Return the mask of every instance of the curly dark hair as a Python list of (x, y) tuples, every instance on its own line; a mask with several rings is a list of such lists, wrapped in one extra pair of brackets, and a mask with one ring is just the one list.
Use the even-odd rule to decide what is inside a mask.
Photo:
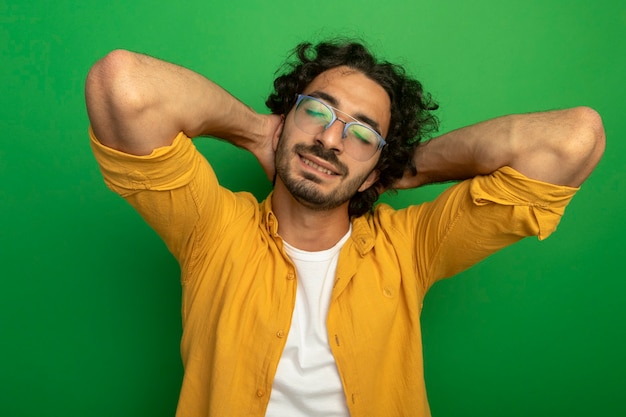
[(389, 132), (385, 140), (387, 144), (382, 150), (379, 160), (375, 168), (380, 172), (377, 182), (367, 189), (354, 195), (350, 200), (349, 209), (349, 216), (360, 216), (372, 210), (375, 203), (379, 197), (379, 189), (389, 190), (396, 179), (401, 178), (406, 170), (417, 173), (412, 159), (415, 149), (422, 139), (438, 129), (438, 120), (431, 112), (439, 107), (429, 94), (425, 93), (421, 83), (407, 75), (403, 67), (384, 61), (380, 61), (360, 42), (353, 40), (329, 40), (314, 45), (308, 42), (301, 43), (295, 48), (287, 61), (279, 70), (280, 75), (274, 80), (274, 90), (265, 102), (267, 106), (273, 114), (287, 114), (295, 104), (296, 98), (315, 77), (327, 70), (340, 66), (347, 66), (362, 73), (382, 86), (389, 95), (391, 103), (391, 115)]

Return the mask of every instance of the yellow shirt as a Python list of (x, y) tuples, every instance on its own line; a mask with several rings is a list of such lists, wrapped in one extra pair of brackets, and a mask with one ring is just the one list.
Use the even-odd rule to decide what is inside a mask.
[[(220, 186), (211, 167), (186, 136), (180, 133), (171, 146), (157, 149), (147, 157), (130, 156), (100, 145), (91, 131), (92, 147), (108, 186), (127, 200), (160, 235), (181, 265), (183, 334), (180, 348), (185, 371), (177, 413), (179, 417), (202, 416), (264, 416), (274, 377), (291, 322), (297, 281), (293, 264), (286, 255), (269, 198), (260, 204), (249, 192), (234, 193)], [(430, 416), (424, 381), (420, 317), (425, 292), (435, 281), (455, 274), (525, 236), (537, 235), (541, 240), (553, 232), (576, 188), (556, 186), (528, 179), (507, 166), (487, 176), (482, 176), (451, 186), (433, 202), (396, 210), (380, 203), (372, 214), (353, 219), (353, 233), (341, 250), (326, 323), (330, 344), (340, 375), (351, 417)]]

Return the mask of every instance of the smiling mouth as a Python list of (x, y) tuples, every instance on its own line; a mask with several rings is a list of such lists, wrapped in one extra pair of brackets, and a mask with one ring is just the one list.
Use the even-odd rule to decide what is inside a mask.
[(306, 165), (320, 172), (321, 173), (328, 175), (338, 175), (338, 174), (328, 169), (321, 166), (302, 156), (300, 156), (301, 161)]

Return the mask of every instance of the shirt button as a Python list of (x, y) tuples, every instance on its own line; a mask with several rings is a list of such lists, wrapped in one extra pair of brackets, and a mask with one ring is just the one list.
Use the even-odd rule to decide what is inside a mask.
[(259, 397), (259, 398), (264, 396), (265, 392), (263, 390), (259, 389), (256, 393), (257, 397)]
[(285, 334), (283, 330), (279, 330), (278, 332), (277, 330), (276, 336), (279, 338), (283, 338)]
[(293, 273), (288, 273), (286, 278), (288, 279), (286, 280), (291, 280), (295, 279), (295, 274)]
[(386, 297), (390, 298), (393, 298), (394, 294), (394, 291), (392, 287), (386, 287), (383, 289), (383, 293)]

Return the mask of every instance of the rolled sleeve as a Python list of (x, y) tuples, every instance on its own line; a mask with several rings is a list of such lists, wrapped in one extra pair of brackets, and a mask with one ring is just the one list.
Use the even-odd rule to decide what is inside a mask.
[(138, 190), (153, 190), (158, 191), (169, 190), (183, 187), (193, 180), (195, 169), (200, 162), (195, 152), (190, 151), (194, 146), (191, 140), (182, 132), (178, 134), (171, 145), (154, 149), (151, 154), (144, 156), (131, 155), (102, 145), (94, 135), (93, 130), (89, 128), (92, 150), (108, 187), (123, 197)]
[(470, 182), (470, 193), (474, 205), (478, 207), (493, 204), (511, 207), (513, 211), (509, 215), (512, 219), (524, 219), (525, 226), (520, 232), (521, 236), (535, 235), (542, 241), (555, 231), (566, 207), (579, 188), (555, 185), (531, 179), (526, 177), (512, 168), (505, 167), (488, 176), (477, 177)]

